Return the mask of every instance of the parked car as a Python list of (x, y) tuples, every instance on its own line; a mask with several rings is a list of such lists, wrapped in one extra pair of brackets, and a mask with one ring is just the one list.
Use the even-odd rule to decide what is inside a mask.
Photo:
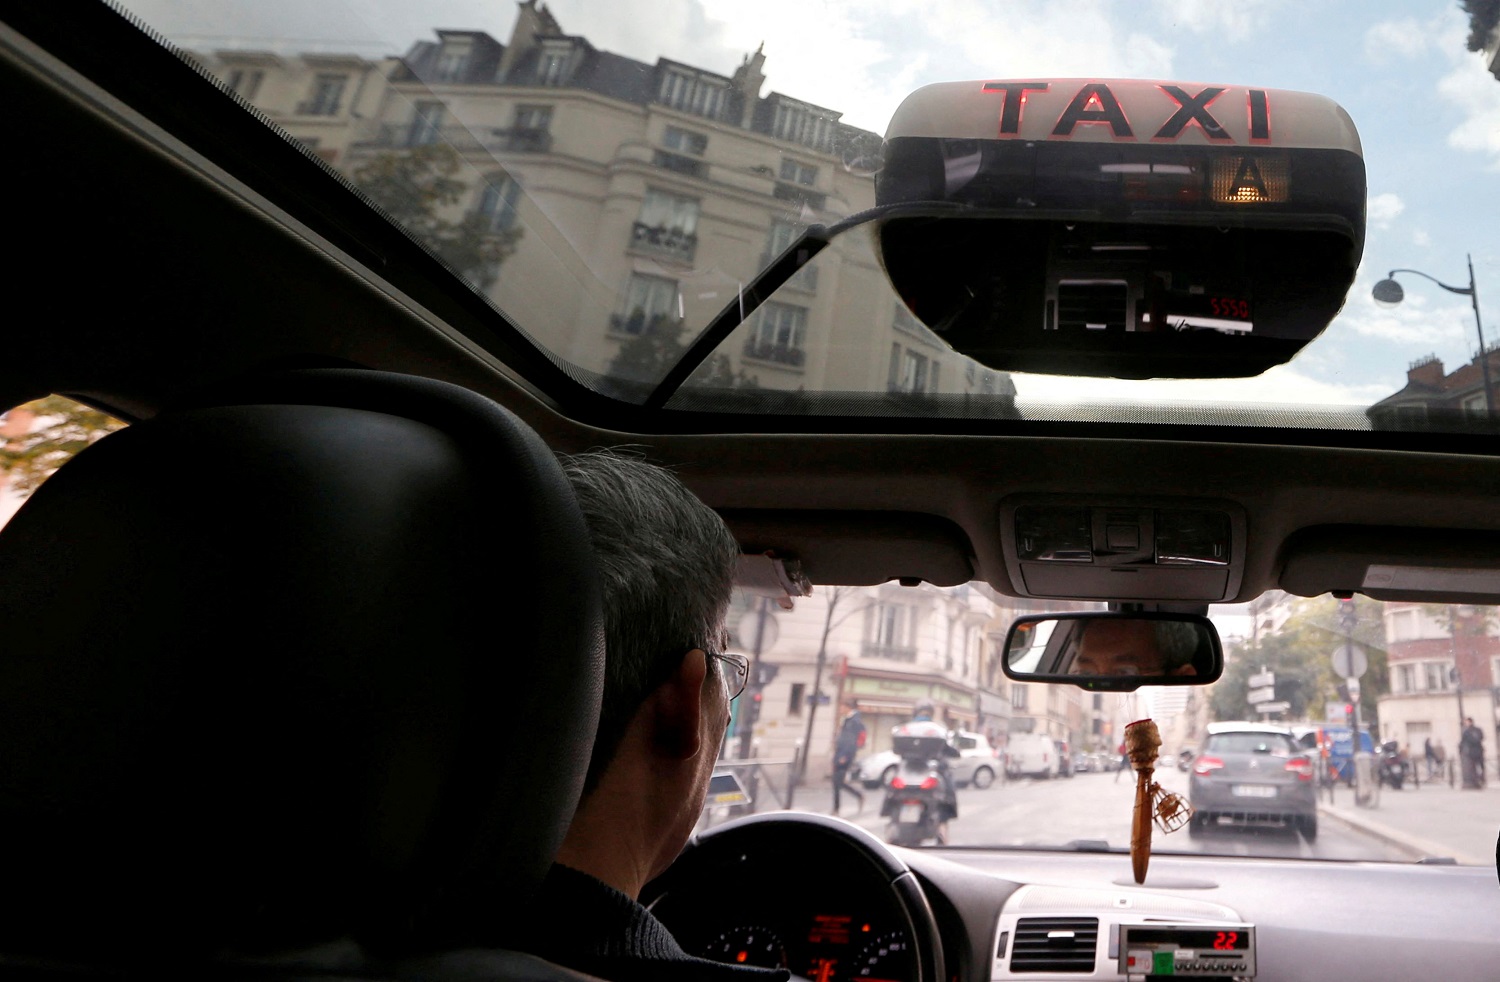
[[(979, 788), (987, 788), (992, 784), (1001, 765), (999, 753), (984, 734), (957, 729), (951, 733), (950, 739), (959, 750), (960, 756), (949, 761), (954, 780), (959, 786), (972, 785)], [(881, 751), (856, 761), (851, 772), (851, 779), (872, 790), (888, 785), (899, 768), (900, 758), (894, 751)]]
[(1317, 834), (1315, 759), (1298, 746), (1289, 729), (1266, 724), (1243, 722), (1209, 723), (1207, 738), (1193, 763), (1189, 783), (1189, 800), (1196, 813), (1190, 822), (1190, 834), (1197, 837), (1210, 825), (1232, 823), (1237, 825), (1291, 827), (1311, 841)]

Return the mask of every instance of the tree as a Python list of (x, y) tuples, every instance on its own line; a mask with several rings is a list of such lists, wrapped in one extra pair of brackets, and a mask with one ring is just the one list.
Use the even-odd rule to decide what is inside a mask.
[[(686, 336), (686, 325), (682, 320), (658, 314), (647, 319), (641, 311), (634, 311), (623, 320), (623, 326), (633, 335), (622, 343), (606, 370), (606, 374), (619, 388), (649, 390), (658, 385), (686, 353), (690, 343)], [(715, 352), (694, 370), (684, 385), (717, 388), (759, 389), (758, 378), (740, 369), (735, 371), (727, 354)]]
[(54, 395), (22, 405), (17, 411), (35, 415), (37, 424), (30, 431), (0, 442), (0, 469), (8, 476), (8, 488), (22, 496), (28, 496), (59, 468), (77, 453), (108, 433), (124, 427), (125, 423), (107, 414), (62, 396)]
[(1470, 30), (1467, 40), (1467, 49), (1472, 52), (1478, 52), (1486, 49), (1494, 38), (1497, 30), (1500, 26), (1500, 0), (1460, 0), (1460, 5), (1469, 16)]
[(1333, 672), (1331, 653), (1345, 642), (1345, 629), (1340, 615), (1343, 610), (1352, 610), (1352, 639), (1367, 655), (1369, 666), (1361, 681), (1361, 703), (1364, 722), (1373, 728), (1377, 727), (1376, 698), (1390, 690), (1381, 604), (1360, 596), (1344, 602), (1327, 595), (1297, 602), (1293, 614), (1279, 630), (1230, 647), (1224, 676), (1212, 687), (1211, 708), (1216, 720), (1254, 719), (1248, 699), (1248, 677), (1263, 670), (1275, 673), (1275, 699), (1291, 704), (1283, 719), (1321, 718), (1325, 703), (1338, 701), (1338, 685), (1343, 680)]
[(455, 222), (444, 217), (464, 196), (470, 185), (456, 177), (464, 164), (456, 151), (446, 144), (436, 143), (403, 150), (380, 153), (354, 169), (351, 181), (396, 222), (474, 287), (482, 292), (494, 284), (501, 262), (514, 251), (523, 231), (518, 227), (495, 228), (491, 216), (473, 210)]

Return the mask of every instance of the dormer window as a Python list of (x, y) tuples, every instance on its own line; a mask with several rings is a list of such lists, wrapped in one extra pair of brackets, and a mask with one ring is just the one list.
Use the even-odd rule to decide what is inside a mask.
[(467, 71), (473, 50), (473, 43), (470, 38), (445, 40), (440, 50), (433, 80), (437, 82), (453, 82), (462, 80)]
[(544, 42), (539, 57), (536, 84), (546, 86), (556, 86), (565, 84), (568, 79), (574, 52), (571, 42)]

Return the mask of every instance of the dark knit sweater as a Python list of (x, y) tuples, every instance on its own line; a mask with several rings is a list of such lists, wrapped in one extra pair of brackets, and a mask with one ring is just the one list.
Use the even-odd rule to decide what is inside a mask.
[(525, 950), (555, 963), (614, 982), (670, 982), (696, 980), (703, 982), (787, 982), (790, 973), (783, 969), (770, 970), (723, 963), (688, 955), (659, 920), (638, 902), (589, 875), (554, 863), (535, 902)]

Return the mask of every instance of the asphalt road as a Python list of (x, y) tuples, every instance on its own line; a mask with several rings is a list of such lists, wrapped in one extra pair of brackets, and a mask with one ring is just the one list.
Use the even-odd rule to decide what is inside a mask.
[[(1069, 779), (1031, 780), (998, 783), (987, 789), (959, 789), (959, 817), (950, 826), (950, 838), (953, 845), (1041, 846), (1054, 848), (1076, 840), (1101, 840), (1113, 848), (1129, 849), (1135, 775), (1126, 771), (1116, 782), (1114, 773), (1080, 773)], [(1314, 842), (1291, 830), (1211, 828), (1194, 840), (1185, 829), (1169, 834), (1154, 831), (1154, 852), (1411, 862), (1410, 856), (1375, 838), (1324, 817)], [(865, 808), (854, 816), (852, 802), (846, 801), (844, 816), (883, 837), (886, 826), (878, 814), (882, 791), (866, 791)], [(1156, 772), (1156, 779), (1167, 789), (1187, 795), (1187, 775), (1174, 769)]]

